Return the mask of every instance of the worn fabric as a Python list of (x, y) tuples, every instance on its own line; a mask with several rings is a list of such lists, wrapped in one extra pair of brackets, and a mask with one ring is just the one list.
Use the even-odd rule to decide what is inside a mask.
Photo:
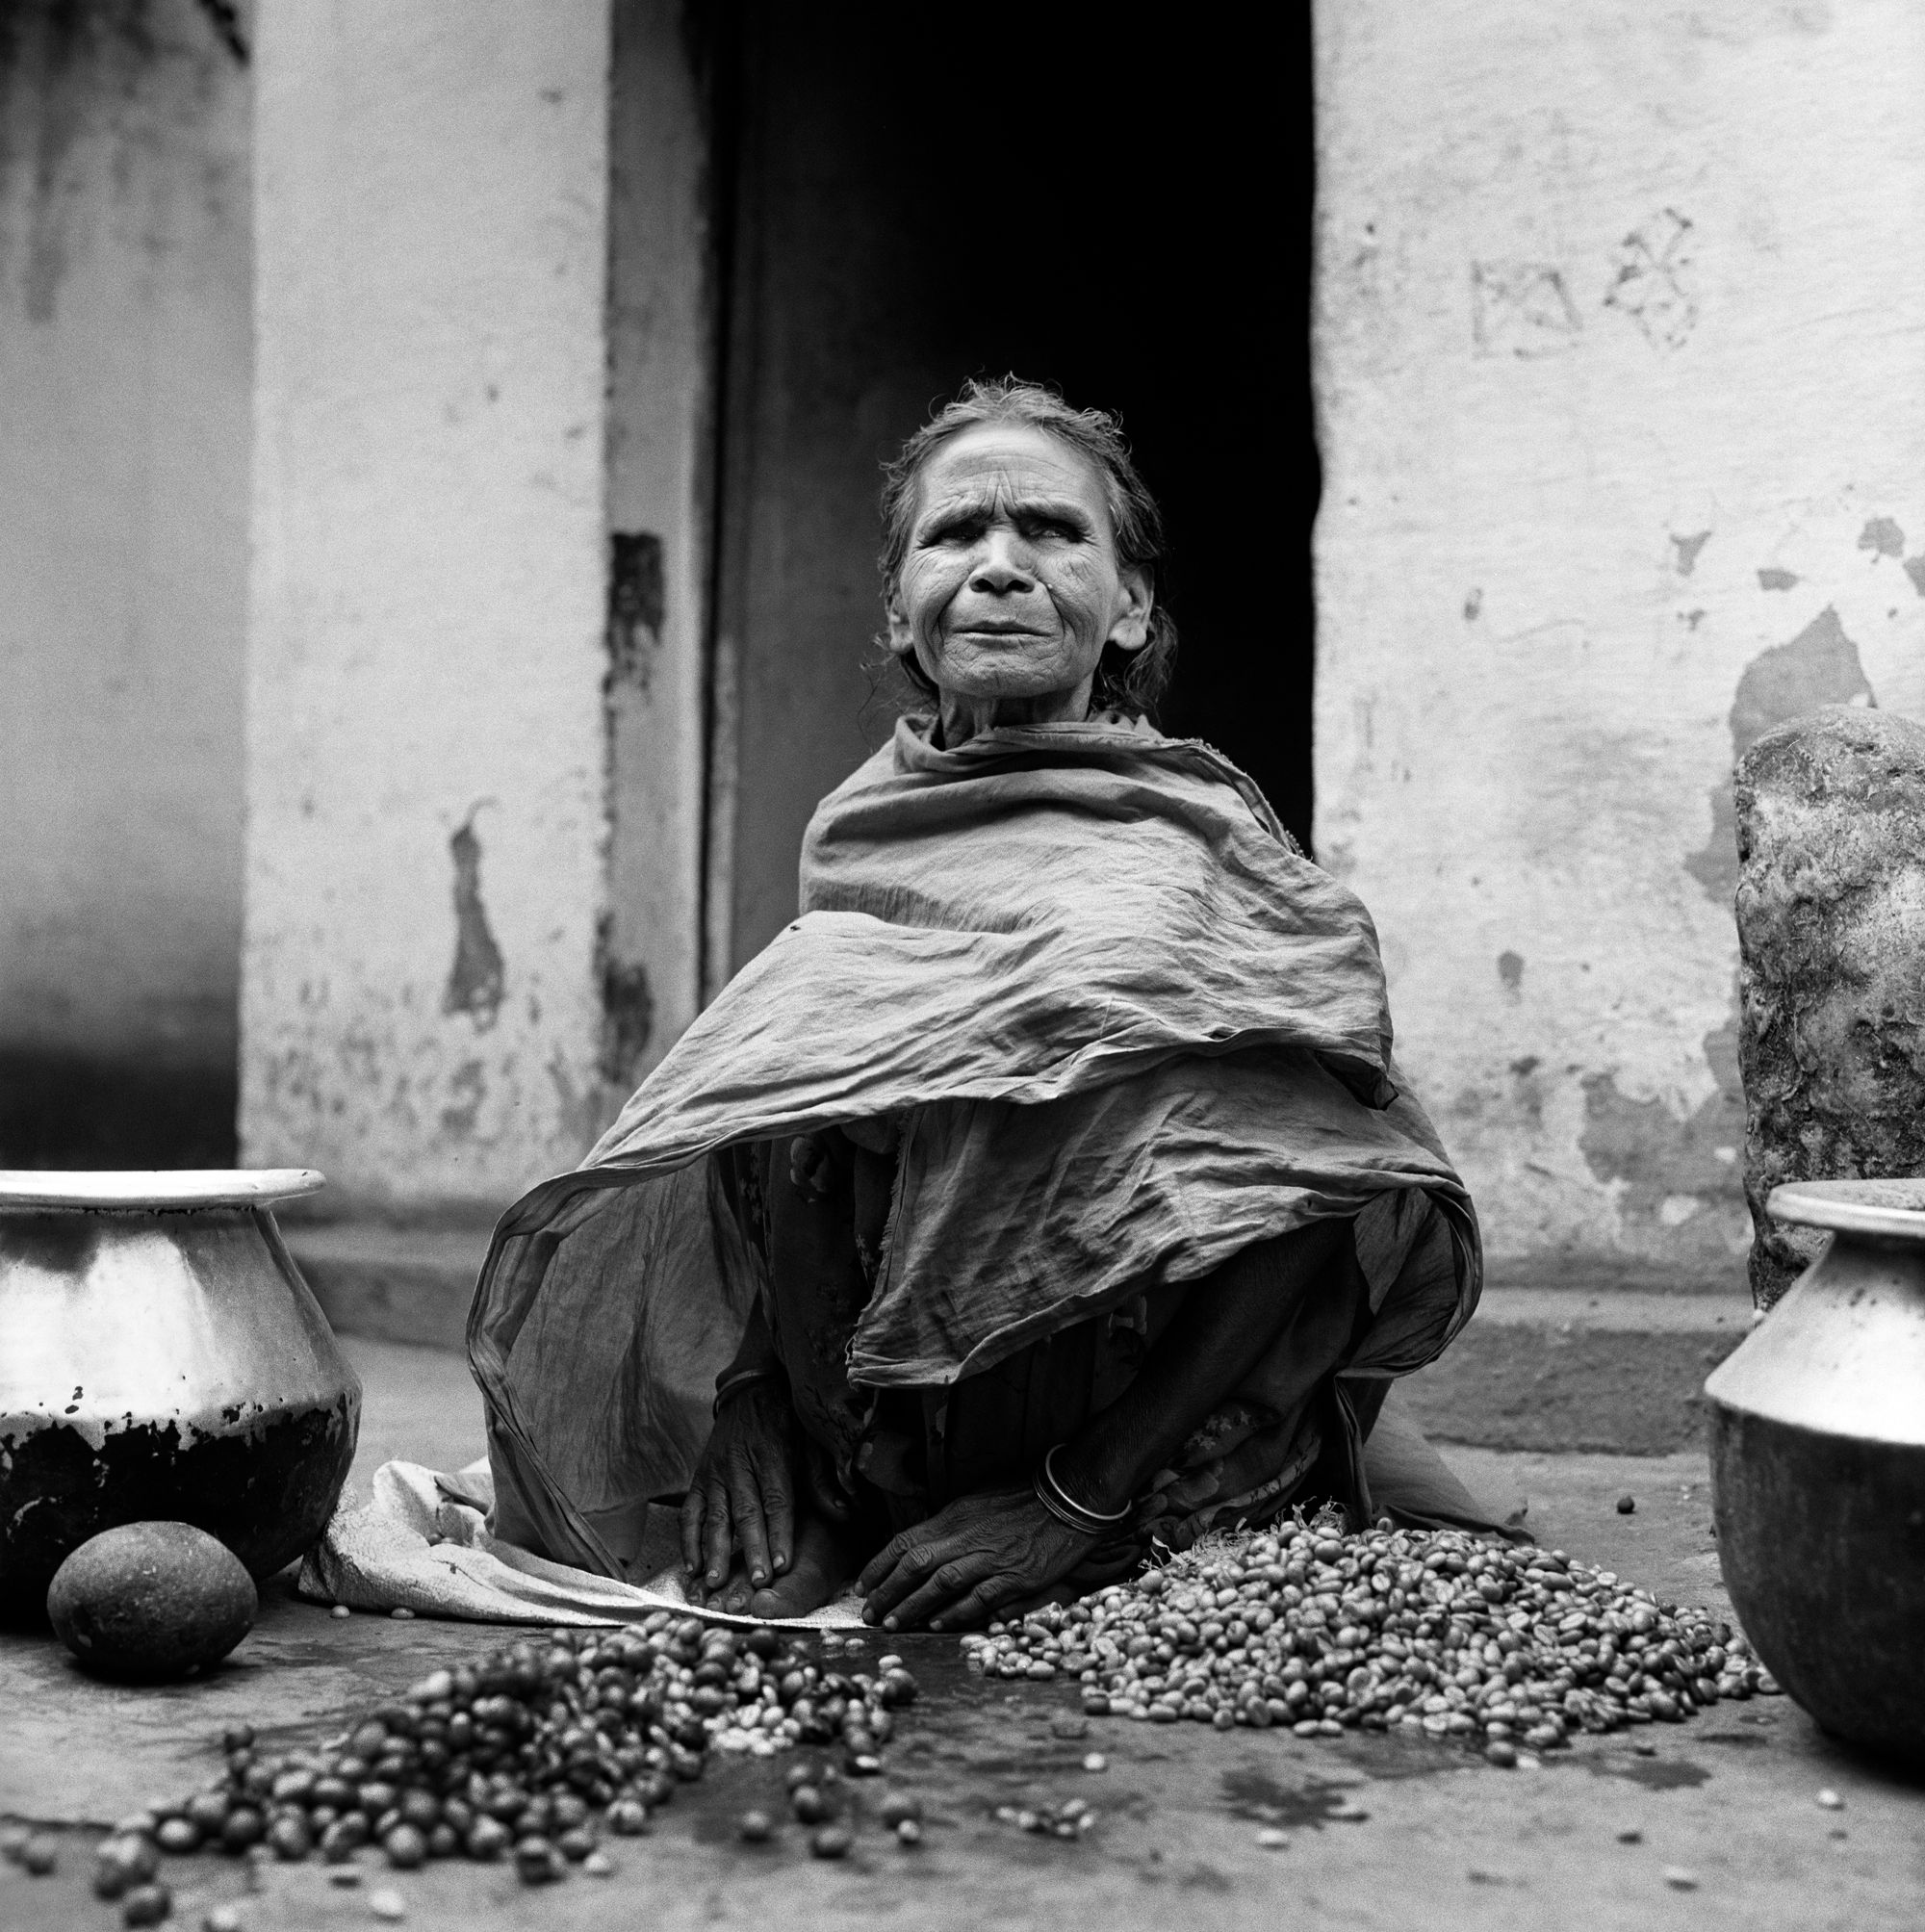
[[(492, 1533), (487, 1517), (495, 1495), (486, 1463), (449, 1474), (397, 1460), (377, 1468), (366, 1500), (345, 1499), (299, 1572), (299, 1593), (315, 1600), (378, 1613), (403, 1608), (421, 1616), (506, 1624), (588, 1626), (635, 1622), (661, 1609), (728, 1624), (757, 1623), (689, 1602), (684, 1591), (674, 1511), (654, 1507), (635, 1557), (636, 1584), (541, 1558)], [(1368, 1481), (1380, 1505), (1407, 1520), (1489, 1528), (1490, 1518), (1399, 1409), (1394, 1389), (1387, 1398), (1365, 1449)], [(804, 1628), (859, 1628), (862, 1624), (860, 1597), (852, 1586), (816, 1610), (787, 1621)], [(1139, 1552), (1133, 1540), (1124, 1553), (1131, 1561)]]
[(470, 1354), (487, 1404), (498, 1534), (611, 1577), (624, 1575), (649, 1500), (684, 1488), (709, 1425), (709, 1397), (764, 1281), (738, 1200), (740, 1163), (710, 1159), (720, 1149), (886, 1116), (900, 1125), (900, 1160), (876, 1284), (848, 1340), (848, 1373), (864, 1389), (931, 1389), (981, 1373), (1035, 1341), (1160, 1286), (1203, 1278), (1241, 1249), (1324, 1216), (1350, 1218), (1371, 1317), (1342, 1366), (1351, 1378), (1399, 1377), (1432, 1359), (1470, 1316), (1480, 1283), (1476, 1215), (1422, 1110), (1399, 1087), (1375, 932), (1356, 897), (1300, 855), (1251, 783), (1209, 747), (1108, 721), (989, 732), (950, 752), (932, 747), (927, 721), (904, 720), (892, 740), (821, 805), (804, 844), (800, 917), (731, 983), (638, 1090), (580, 1170), (534, 1188), (499, 1224), (470, 1317)]

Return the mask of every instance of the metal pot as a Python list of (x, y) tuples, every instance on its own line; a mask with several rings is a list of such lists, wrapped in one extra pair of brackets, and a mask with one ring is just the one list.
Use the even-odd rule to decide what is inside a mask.
[(270, 1209), (273, 1202), (314, 1193), (325, 1183), (318, 1172), (290, 1170), (258, 1172), (40, 1172), (0, 1170), (0, 1608), (38, 1614), (53, 1572), (71, 1550), (99, 1531), (134, 1520), (171, 1519), (196, 1524), (227, 1544), (258, 1580), (281, 1568), (317, 1538), (334, 1507), (355, 1451), (362, 1389), (284, 1245)]
[(1925, 1762), (1925, 1179), (1798, 1183), (1776, 1188), (1766, 1205), (1775, 1219), (1830, 1230), (1833, 1237), (1810, 1269), (1707, 1381), (1713, 1493), (1723, 1575), (1740, 1620), (1761, 1658), (1792, 1696), (1829, 1732), (1913, 1762)]

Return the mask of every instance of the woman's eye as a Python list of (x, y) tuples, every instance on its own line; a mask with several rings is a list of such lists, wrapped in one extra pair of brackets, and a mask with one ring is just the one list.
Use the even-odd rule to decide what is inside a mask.
[(926, 539), (926, 547), (937, 548), (961, 545), (966, 546), (978, 540), (984, 528), (980, 522), (962, 521), (940, 526)]

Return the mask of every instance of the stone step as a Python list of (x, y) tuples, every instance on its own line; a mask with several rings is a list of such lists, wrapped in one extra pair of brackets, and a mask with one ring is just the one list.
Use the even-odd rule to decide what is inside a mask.
[(1437, 1440), (1504, 1450), (1588, 1451), (1655, 1455), (1700, 1447), (1704, 1440), (1704, 1380), (1750, 1331), (1753, 1316), (1748, 1295), (1658, 1293), (1622, 1287), (1592, 1292), (1499, 1286), (1485, 1289), (1476, 1317), (1444, 1355), (1403, 1384), (1419, 1423)]
[(296, 1262), (332, 1326), (341, 1333), (464, 1352), (468, 1311), (492, 1231), (492, 1223), (460, 1223), (428, 1226), (364, 1222), (284, 1222), (281, 1230)]
[[(1512, 1286), (1508, 1277), (1485, 1290), (1476, 1318), (1444, 1356), (1403, 1385), (1421, 1425), (1437, 1440), (1505, 1450), (1580, 1451), (1656, 1455), (1697, 1447), (1703, 1441), (1703, 1380), (1750, 1330), (1752, 1307), (1740, 1285), (1716, 1293), (1657, 1291), (1594, 1278), (1580, 1287)], [(481, 1222), (417, 1226), (357, 1222), (284, 1224), (289, 1247), (331, 1323), (342, 1333), (463, 1351), (469, 1307), (492, 1226)]]

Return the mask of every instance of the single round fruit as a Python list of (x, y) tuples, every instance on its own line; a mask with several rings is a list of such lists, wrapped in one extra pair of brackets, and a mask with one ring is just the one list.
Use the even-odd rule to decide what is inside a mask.
[(258, 1610), (255, 1583), (240, 1560), (218, 1539), (184, 1522), (141, 1522), (101, 1532), (73, 1551), (60, 1566), (47, 1592), (47, 1614), (57, 1635), (87, 1667), (103, 1675), (162, 1680), (182, 1677), (225, 1656), (247, 1634)]

